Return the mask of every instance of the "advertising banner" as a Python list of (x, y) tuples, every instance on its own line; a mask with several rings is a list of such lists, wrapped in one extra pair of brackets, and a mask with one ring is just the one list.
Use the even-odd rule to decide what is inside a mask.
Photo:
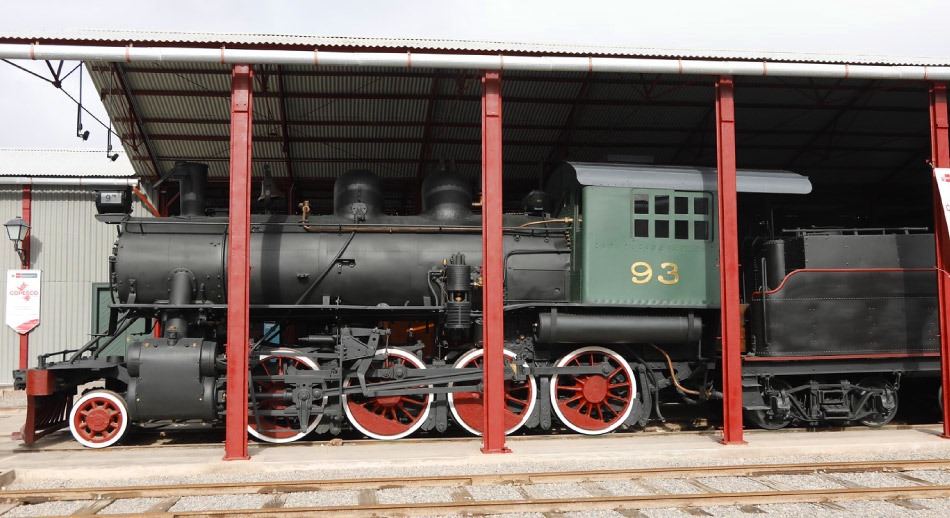
[(40, 270), (7, 270), (6, 309), (6, 324), (20, 334), (26, 334), (40, 324), (40, 304), (41, 274)]
[[(934, 173), (936, 180), (941, 202), (946, 220), (949, 228), (950, 226), (950, 168), (934, 168)], [(950, 232), (950, 228), (943, 229)]]

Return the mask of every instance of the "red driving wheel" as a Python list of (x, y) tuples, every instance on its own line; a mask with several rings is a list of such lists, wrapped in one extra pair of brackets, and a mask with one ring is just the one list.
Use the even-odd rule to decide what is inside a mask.
[[(400, 395), (367, 397), (361, 394), (345, 394), (342, 399), (345, 413), (354, 427), (369, 437), (384, 440), (398, 439), (409, 435), (419, 429), (425, 422), (428, 416), (433, 398), (431, 394)], [(385, 369), (397, 367), (403, 367), (407, 369), (425, 369), (425, 364), (413, 354), (400, 349), (390, 348), (377, 352), (369, 369)], [(366, 377), (366, 384), (388, 380)], [(354, 381), (352, 377), (345, 382), (347, 387), (354, 385)]]
[[(530, 376), (526, 382), (505, 381), (504, 385), (505, 391), (504, 421), (505, 435), (510, 434), (522, 427), (528, 420), (534, 408), (537, 398), (536, 380)], [(465, 429), (475, 435), (482, 435), (484, 431), (484, 398), (482, 392), (457, 392), (449, 394), (449, 405), (456, 422)], [(466, 368), (481, 367), (484, 360), (484, 349), (474, 349), (461, 356), (455, 363), (454, 368)], [(512, 351), (504, 350), (504, 355), (508, 361), (516, 361), (516, 355)]]
[(612, 350), (602, 347), (585, 347), (576, 350), (562, 358), (556, 365), (557, 367), (606, 366), (604, 373), (575, 375), (567, 374), (558, 374), (551, 378), (551, 394), (552, 406), (556, 414), (565, 425), (581, 434), (594, 435), (607, 433), (619, 427), (630, 415), (636, 395), (636, 382), (631, 368), (624, 358)]
[[(272, 443), (287, 443), (301, 439), (313, 431), (319, 423), (322, 414), (312, 414), (306, 427), (302, 431), (297, 417), (271, 416), (248, 416), (248, 434), (261, 441)], [(292, 349), (280, 348), (260, 357), (258, 363), (251, 370), (251, 376), (269, 376), (286, 374), (290, 368), (298, 370), (317, 370), (318, 366), (310, 357), (298, 356), (298, 352)], [(271, 381), (255, 381), (254, 387), (255, 393), (280, 393), (285, 391), (285, 382), (278, 380)], [(285, 410), (290, 404), (281, 399), (266, 398), (255, 399), (259, 410)]]

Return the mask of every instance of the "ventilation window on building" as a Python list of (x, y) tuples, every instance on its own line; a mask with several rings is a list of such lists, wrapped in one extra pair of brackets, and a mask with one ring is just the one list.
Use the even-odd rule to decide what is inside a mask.
[(704, 197), (698, 197), (694, 199), (694, 214), (700, 215), (704, 215), (709, 213), (709, 200)]
[(669, 196), (665, 195), (659, 195), (654, 198), (655, 207), (654, 212), (656, 214), (669, 214)]
[(645, 194), (634, 194), (634, 214), (649, 214), (649, 196)]
[(634, 220), (634, 237), (649, 237), (649, 220), (642, 219)]
[(684, 220), (675, 221), (675, 233), (674, 238), (680, 240), (684, 240), (689, 239), (689, 222)]
[(669, 220), (655, 220), (655, 228), (654, 237), (659, 238), (669, 238)]
[(689, 198), (683, 197), (675, 197), (675, 214), (689, 214)]
[(708, 223), (705, 221), (694, 221), (694, 240), (705, 240), (709, 239), (708, 227)]

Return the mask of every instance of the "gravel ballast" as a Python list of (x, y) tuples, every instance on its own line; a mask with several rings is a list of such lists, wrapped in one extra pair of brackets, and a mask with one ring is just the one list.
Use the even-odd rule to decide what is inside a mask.
[(133, 498), (131, 499), (124, 499), (116, 501), (98, 513), (102, 515), (117, 514), (137, 514), (144, 513), (153, 506), (165, 499), (161, 498)]
[(320, 507), (358, 505), (358, 491), (319, 491), (313, 492), (290, 493), (285, 496), (285, 507)]
[(173, 506), (168, 510), (171, 512), (180, 512), (214, 510), (224, 510), (257, 509), (261, 508), (263, 504), (272, 498), (272, 495), (246, 494), (239, 494), (235, 495), (197, 496), (189, 496), (183, 497)]
[(32, 516), (56, 516), (69, 515), (91, 503), (91, 501), (54, 501), (36, 504), (19, 506), (4, 514), (3, 518), (25, 517)]

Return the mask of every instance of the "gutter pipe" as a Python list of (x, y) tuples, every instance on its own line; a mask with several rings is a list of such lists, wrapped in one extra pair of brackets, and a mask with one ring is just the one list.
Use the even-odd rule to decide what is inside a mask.
[(864, 65), (745, 61), (603, 57), (531, 56), (496, 55), (354, 52), (236, 49), (221, 48), (137, 47), (130, 44), (120, 47), (31, 44), (0, 44), (0, 58), (19, 60), (72, 60), (118, 62), (171, 62), (237, 64), (253, 64), (406, 68), (453, 68), (487, 70), (648, 73), (682, 75), (711, 75), (875, 79), (941, 81), (950, 80), (950, 66), (900, 65)]
[(137, 186), (139, 182), (137, 178), (110, 178), (54, 177), (9, 176), (0, 176), (0, 186), (13, 185), (32, 185), (55, 186), (79, 186), (102, 187), (129, 186)]

